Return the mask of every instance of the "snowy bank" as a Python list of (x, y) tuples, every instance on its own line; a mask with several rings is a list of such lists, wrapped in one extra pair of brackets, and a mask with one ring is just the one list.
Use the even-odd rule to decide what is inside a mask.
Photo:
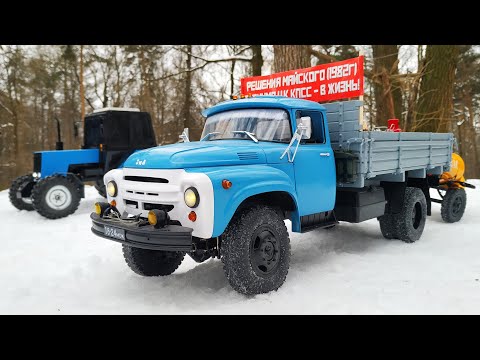
[(440, 204), (432, 204), (433, 215), (429, 217), (422, 238), (414, 244), (406, 244), (398, 240), (385, 240), (380, 233), (377, 219), (358, 224), (343, 223), (331, 230), (317, 230), (303, 235), (291, 233), (292, 255), (290, 271), (285, 283), (277, 292), (248, 298), (231, 289), (223, 273), (221, 260), (210, 260), (202, 264), (197, 264), (187, 256), (175, 274), (162, 278), (143, 278), (133, 273), (124, 262), (120, 245), (91, 234), (89, 215), (98, 196), (94, 187), (86, 187), (86, 197), (75, 214), (59, 220), (48, 220), (33, 212), (18, 211), (9, 203), (7, 190), (0, 192), (0, 217), (2, 222), (0, 264), (0, 314), (139, 314), (162, 313), (166, 314), (213, 313), (256, 314), (364, 314), (447, 314), (480, 313), (480, 180), (473, 180), (477, 190), (467, 189), (468, 202), (465, 215), (459, 223), (447, 224), (440, 219)]

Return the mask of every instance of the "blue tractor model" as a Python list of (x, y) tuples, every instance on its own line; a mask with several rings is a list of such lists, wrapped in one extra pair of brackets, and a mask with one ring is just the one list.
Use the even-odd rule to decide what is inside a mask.
[(122, 166), (124, 161), (136, 150), (157, 146), (150, 115), (137, 109), (117, 108), (105, 108), (96, 110), (92, 113), (85, 116), (84, 137), (84, 144), (80, 150), (63, 150), (63, 144), (60, 138), (60, 130), (58, 124), (58, 142), (54, 151), (43, 151), (35, 152), (33, 158), (33, 173), (21, 176), (14, 180), (9, 190), (9, 197), (11, 202), (17, 209), (30, 211), (35, 210), (44, 217), (52, 219), (63, 218), (75, 212), (79, 205), (80, 199), (84, 197), (84, 182), (93, 182), (100, 195), (106, 197), (103, 181), (104, 174), (111, 170)]

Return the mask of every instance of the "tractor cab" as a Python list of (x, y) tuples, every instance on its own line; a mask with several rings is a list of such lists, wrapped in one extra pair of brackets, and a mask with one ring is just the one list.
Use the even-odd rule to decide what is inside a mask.
[[(45, 217), (54, 219), (64, 217), (74, 212), (78, 206), (80, 198), (84, 197), (84, 182), (93, 182), (100, 195), (105, 196), (105, 188), (103, 182), (103, 175), (110, 170), (122, 166), (124, 162), (134, 151), (156, 146), (157, 145), (150, 115), (135, 108), (101, 108), (85, 116), (84, 127), (84, 143), (81, 150), (59, 150), (35, 152), (33, 173), (22, 176), (14, 180), (10, 189), (10, 200), (15, 207), (21, 210), (36, 210)], [(57, 149), (63, 149), (59, 129)]]
[(85, 116), (84, 144), (83, 148), (96, 148), (101, 145), (108, 146), (116, 150), (128, 148), (136, 148), (136, 146), (142, 146), (146, 147), (156, 146), (155, 136), (149, 112), (142, 112), (137, 108), (104, 108), (96, 110), (92, 113)]
[(99, 149), (101, 153), (100, 156), (100, 161), (104, 166), (104, 171), (102, 175), (110, 170), (119, 166), (132, 153), (137, 150), (153, 147), (157, 145), (150, 115), (148, 112), (142, 112), (135, 108), (105, 108), (96, 110), (85, 117), (85, 121), (84, 142), (83, 149)]

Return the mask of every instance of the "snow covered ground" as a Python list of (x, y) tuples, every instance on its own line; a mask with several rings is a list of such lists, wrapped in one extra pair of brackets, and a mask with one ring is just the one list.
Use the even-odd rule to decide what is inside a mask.
[[(130, 314), (171, 313), (296, 314), (447, 314), (480, 313), (480, 189), (468, 190), (468, 202), (465, 217), (457, 224), (448, 224), (441, 221), (439, 204), (433, 204), (433, 215), (428, 218), (423, 237), (415, 244), (384, 240), (375, 219), (358, 225), (344, 223), (332, 230), (319, 230), (302, 235), (291, 233), (292, 253), (290, 271), (285, 284), (277, 292), (248, 298), (231, 289), (225, 278), (220, 260), (210, 260), (202, 264), (197, 264), (187, 256), (179, 269), (172, 276), (161, 278), (143, 278), (131, 272), (124, 262), (119, 244), (96, 237), (90, 231), (89, 215), (98, 196), (94, 187), (86, 187), (86, 197), (75, 214), (61, 220), (48, 220), (33, 212), (18, 211), (9, 204), (7, 191), (0, 192), (0, 216), (2, 225), (0, 232), (0, 314)], [(480, 187), (480, 180), (475, 180), (474, 184)]]

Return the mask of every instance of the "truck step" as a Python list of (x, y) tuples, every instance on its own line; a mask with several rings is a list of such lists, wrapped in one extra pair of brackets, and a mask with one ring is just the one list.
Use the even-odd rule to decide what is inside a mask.
[(325, 211), (327, 212), (322, 212), (309, 215), (301, 216), (300, 220), (301, 222), (301, 233), (309, 232), (318, 228), (323, 228), (338, 224), (338, 222), (335, 217), (334, 211)]

